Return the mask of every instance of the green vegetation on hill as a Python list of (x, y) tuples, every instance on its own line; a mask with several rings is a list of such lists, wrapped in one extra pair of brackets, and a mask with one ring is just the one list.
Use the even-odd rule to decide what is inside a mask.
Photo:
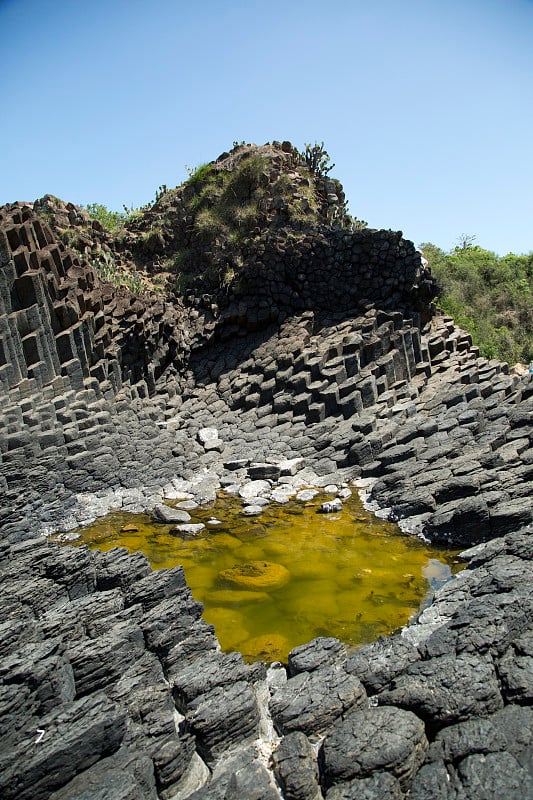
[(159, 188), (154, 202), (136, 210), (124, 208), (124, 212), (111, 212), (100, 204), (87, 205), (87, 212), (120, 241), (121, 251), (129, 251), (136, 267), (150, 274), (166, 272), (169, 284), (181, 295), (191, 288), (207, 291), (226, 289), (239, 278), (246, 254), (264, 236), (289, 236), (296, 240), (303, 238), (307, 231), (324, 225), (350, 231), (364, 229), (367, 223), (349, 215), (342, 186), (338, 180), (328, 177), (333, 165), (323, 143), (307, 144), (302, 153), (289, 142), (274, 142), (261, 146), (235, 142), (232, 151), (224, 153), (212, 162), (187, 170), (189, 178), (175, 189)]
[(503, 257), (472, 243), (475, 237), (462, 237), (461, 242), (449, 253), (430, 243), (421, 244), (419, 248), (427, 260), (432, 273), (437, 278), (442, 290), (438, 303), (441, 308), (453, 317), (456, 323), (470, 333), (483, 356), (503, 360), (512, 364), (518, 362), (528, 363), (533, 360), (533, 252), (527, 255), (517, 255), (510, 253)]

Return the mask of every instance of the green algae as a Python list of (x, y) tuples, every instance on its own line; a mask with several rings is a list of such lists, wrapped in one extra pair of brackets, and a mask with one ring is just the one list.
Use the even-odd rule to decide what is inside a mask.
[[(193, 522), (203, 522), (207, 527), (195, 538), (183, 539), (171, 532), (173, 526), (151, 522), (146, 515), (114, 512), (78, 532), (81, 538), (76, 542), (105, 551), (117, 546), (145, 553), (154, 569), (182, 565), (195, 598), (204, 604), (204, 619), (213, 624), (223, 650), (239, 650), (246, 660), (286, 660), (289, 650), (318, 636), (334, 636), (355, 647), (401, 628), (418, 611), (428, 593), (462, 567), (455, 551), (433, 548), (419, 538), (403, 534), (395, 524), (379, 519), (366, 510), (356, 495), (344, 501), (343, 512), (327, 515), (315, 513), (328, 496), (320, 495), (305, 504), (294, 500), (284, 505), (270, 504), (259, 517), (244, 516), (240, 499), (222, 494), (212, 507), (200, 507), (191, 512)], [(227, 580), (228, 575), (253, 573), (260, 561), (276, 566), (287, 579), (269, 586), (268, 581), (236, 583)], [(212, 524), (214, 516), (221, 524)]]

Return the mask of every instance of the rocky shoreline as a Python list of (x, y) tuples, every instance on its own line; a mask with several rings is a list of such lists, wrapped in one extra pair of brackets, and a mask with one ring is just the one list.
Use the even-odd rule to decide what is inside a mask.
[(2, 749), (0, 776), (3, 797), (30, 798), (114, 797), (275, 798), (300, 798), (404, 797), (446, 797), (531, 797), (532, 711), (531, 627), (532, 597), (531, 529), (466, 550), (468, 568), (442, 588), (414, 624), (398, 634), (349, 653), (337, 639), (318, 639), (291, 652), (288, 665), (245, 664), (239, 654), (221, 654), (212, 628), (201, 619), (201, 605), (193, 600), (180, 568), (152, 572), (145, 556), (116, 549), (106, 553), (56, 545), (39, 536), (2, 547)]
[[(187, 306), (140, 298), (100, 285), (92, 267), (55, 240), (53, 232), (23, 204), (1, 210), (1, 300), (0, 571), (1, 575), (0, 788), (5, 799), (160, 800), (405, 798), (532, 798), (532, 651), (533, 380), (512, 374), (506, 364), (480, 358), (469, 337), (432, 309), (408, 311), (424, 277), (416, 274), (414, 247), (386, 231), (343, 242), (337, 260), (309, 247), (309, 279), (299, 299), (281, 290), (287, 263), (271, 261), (268, 281), (249, 286), (216, 309), (211, 298), (192, 298)], [(287, 485), (358, 484), (376, 510), (430, 540), (464, 546), (468, 567), (436, 593), (431, 604), (403, 631), (350, 653), (335, 639), (323, 638), (293, 650), (286, 665), (245, 664), (239, 653), (224, 654), (178, 568), (152, 572), (145, 555), (116, 550), (103, 553), (51, 543), (43, 534), (74, 529), (111, 509), (151, 511), (165, 499), (187, 491), (196, 503), (211, 503), (218, 488), (241, 486), (256, 479), (265, 482), (258, 496), (273, 503)], [(374, 298), (342, 301), (341, 287), (353, 268)], [(337, 310), (327, 310), (327, 298), (308, 308), (317, 288), (335, 281)], [(368, 276), (349, 260), (356, 247), (373, 254)], [(258, 314), (257, 296), (270, 311)], [(372, 291), (372, 273), (381, 275)]]

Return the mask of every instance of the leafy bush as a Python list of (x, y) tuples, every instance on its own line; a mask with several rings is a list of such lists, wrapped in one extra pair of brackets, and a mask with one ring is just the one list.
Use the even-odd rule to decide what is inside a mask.
[(92, 203), (85, 206), (85, 209), (91, 218), (96, 220), (107, 230), (111, 232), (117, 231), (122, 228), (129, 215), (125, 212), (117, 212), (109, 210), (104, 204)]
[(526, 255), (509, 254), (501, 257), (472, 243), (473, 237), (462, 237), (461, 242), (448, 254), (429, 242), (419, 246), (442, 289), (442, 293), (438, 301), (443, 310), (450, 314), (459, 326), (470, 332), (482, 355), (488, 358), (497, 358), (511, 363), (520, 362), (526, 363), (533, 360), (533, 253)]
[(189, 177), (186, 183), (190, 185), (195, 185), (202, 182), (211, 173), (212, 169), (212, 164), (208, 163), (204, 163), (197, 167), (191, 168), (186, 166)]

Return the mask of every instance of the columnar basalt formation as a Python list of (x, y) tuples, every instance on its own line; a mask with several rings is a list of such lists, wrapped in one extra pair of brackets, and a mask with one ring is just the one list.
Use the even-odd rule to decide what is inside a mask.
[[(0, 784), (3, 797), (28, 799), (243, 798), (443, 798), (528, 797), (532, 780), (531, 520), (533, 384), (498, 362), (482, 359), (468, 336), (431, 306), (433, 286), (413, 246), (398, 233), (328, 227), (338, 186), (332, 183), (322, 192), (318, 223), (289, 237), (283, 226), (256, 232), (244, 242), (238, 256), (220, 246), (234, 277), (213, 288), (199, 278), (184, 298), (117, 289), (99, 279), (92, 254), (104, 249), (123, 265), (149, 243), (156, 257), (145, 269), (148, 276), (176, 244), (186, 192), (168, 193), (131, 227), (126, 244), (114, 242), (80, 210), (55, 200), (0, 208), (0, 461), (1, 729)], [(201, 503), (213, 501), (217, 488), (259, 479), (271, 503), (283, 482), (326, 484), (357, 481), (380, 512), (433, 540), (467, 546), (468, 568), (441, 590), (406, 631), (349, 653), (337, 639), (319, 639), (291, 652), (287, 667), (244, 663), (240, 654), (224, 654), (188, 588), (181, 568), (152, 572), (145, 556), (116, 549), (104, 554), (52, 543), (39, 534), (71, 529), (111, 508), (150, 510), (185, 487)], [(289, 145), (269, 148), (274, 179), (287, 167), (294, 195), (261, 200), (269, 221), (302, 201), (305, 178)], [(240, 148), (218, 161), (220, 170), (248, 153)]]

